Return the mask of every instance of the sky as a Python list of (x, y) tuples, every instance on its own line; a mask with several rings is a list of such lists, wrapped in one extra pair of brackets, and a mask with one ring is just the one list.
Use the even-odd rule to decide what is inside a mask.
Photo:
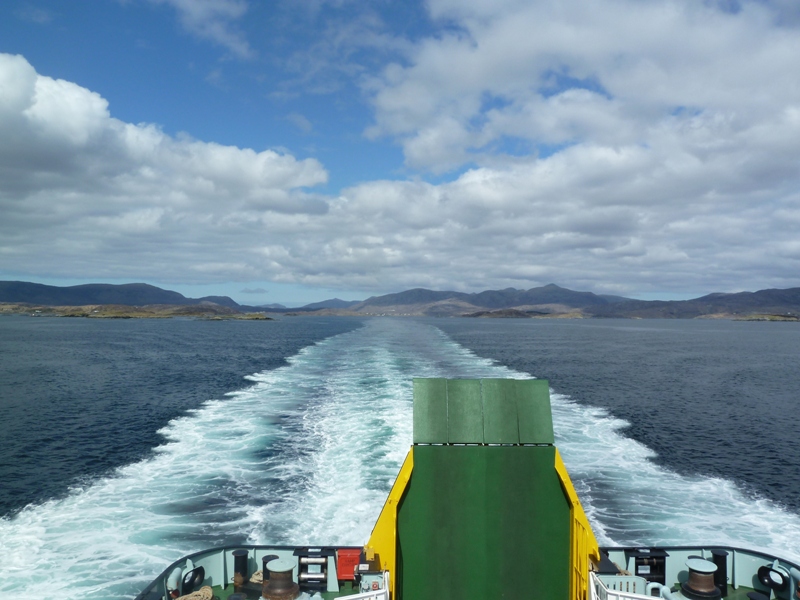
[(577, 290), (649, 299), (691, 298), (708, 293), (800, 287), (800, 3), (795, 0), (203, 0), (5, 0), (0, 6), (0, 279), (59, 284), (147, 282), (191, 296), (226, 295), (243, 304), (299, 304), (331, 298), (357, 299), (419, 287), (470, 292), (511, 287), (524, 289), (552, 283)]

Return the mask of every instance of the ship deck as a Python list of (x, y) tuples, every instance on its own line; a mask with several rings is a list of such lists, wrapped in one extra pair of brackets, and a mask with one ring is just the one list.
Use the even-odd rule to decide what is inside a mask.
[[(338, 592), (315, 591), (311, 590), (305, 591), (311, 596), (317, 594), (325, 600), (332, 600), (343, 596), (352, 595), (359, 593), (358, 589), (353, 587), (352, 582), (342, 582)], [(261, 585), (249, 583), (239, 590), (239, 593), (245, 593), (247, 600), (259, 600), (262, 596), (261, 589)], [(232, 594), (236, 593), (232, 584), (226, 587), (218, 586), (213, 586), (212, 589), (215, 599), (222, 600), (227, 600)]]
[(732, 600), (748, 600), (747, 593), (755, 591), (751, 588), (740, 587), (736, 590), (730, 587), (730, 592), (725, 598)]
[[(332, 600), (344, 596), (356, 594), (359, 590), (352, 587), (352, 582), (343, 582), (339, 592), (307, 592), (311, 595), (318, 593), (325, 600)], [(747, 594), (756, 590), (740, 586), (737, 590), (730, 586), (725, 600), (749, 600)], [(245, 593), (248, 600), (259, 600), (261, 597), (261, 586), (254, 584), (248, 584), (238, 593)], [(228, 585), (226, 589), (221, 586), (216, 586), (212, 587), (214, 598), (220, 600), (227, 600), (234, 592), (234, 585)]]

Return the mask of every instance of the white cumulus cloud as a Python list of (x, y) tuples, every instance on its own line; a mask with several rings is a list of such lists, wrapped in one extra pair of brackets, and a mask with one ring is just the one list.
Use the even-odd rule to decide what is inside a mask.
[(744, 127), (768, 120), (773, 113), (795, 105), (800, 94), (800, 81), (789, 75), (797, 70), (800, 40), (797, 29), (778, 26), (778, 10), (763, 2), (742, 2), (741, 12), (725, 12), (708, 3), (689, 1), (590, 0), (482, 3), (435, 0), (430, 3), (433, 16), (457, 25), (447, 32), (418, 44), (408, 57), (409, 65), (391, 64), (370, 85), (376, 113), (375, 125), (367, 132), (372, 136), (387, 135), (399, 138), (410, 166), (437, 171), (484, 160), (507, 138), (521, 138), (534, 146), (588, 142), (611, 145), (651, 143), (658, 126), (680, 111), (686, 118), (671, 121), (680, 126), (698, 112), (738, 118)]
[(328, 180), (326, 170), (314, 159), (301, 160), (269, 149), (261, 152), (166, 135), (156, 125), (124, 123), (110, 116), (107, 102), (99, 95), (73, 83), (39, 75), (23, 57), (0, 54), (0, 202), (3, 218), (0, 222), (0, 259), (6, 270), (30, 268), (90, 277), (115, 275), (115, 269), (131, 271), (144, 278), (155, 267), (168, 270), (178, 277), (217, 255), (242, 247), (233, 240), (237, 231), (249, 231), (252, 239), (264, 234), (272, 215), (320, 214), (327, 211), (327, 202), (305, 190)]

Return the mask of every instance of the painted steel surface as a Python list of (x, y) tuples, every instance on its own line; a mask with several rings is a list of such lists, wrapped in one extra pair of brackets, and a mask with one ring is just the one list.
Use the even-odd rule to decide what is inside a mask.
[(372, 532), (370, 538), (365, 547), (366, 552), (376, 554), (380, 562), (381, 568), (390, 572), (391, 576), (389, 582), (391, 597), (395, 598), (395, 586), (397, 569), (396, 564), (397, 542), (397, 516), (398, 506), (411, 476), (414, 462), (414, 448), (412, 447), (409, 451), (400, 470)]
[(419, 444), (554, 444), (548, 382), (544, 380), (481, 379), (476, 380), (414, 379), (413, 442)]
[(430, 446), (414, 447), (414, 471), (398, 511), (398, 568), (395, 597), (418, 600), (510, 597), (536, 590), (537, 597), (555, 600), (568, 598), (570, 583), (570, 508), (554, 468), (555, 448), (551, 446)]
[(582, 600), (588, 597), (588, 591), (590, 586), (589, 575), (590, 560), (599, 563), (600, 559), (600, 553), (597, 542), (565, 466), (556, 447), (554, 461), (554, 467), (557, 474), (570, 507), (570, 559), (571, 571), (569, 596), (571, 600)]
[(554, 442), (548, 383), (542, 380), (481, 379), (477, 380), (414, 379), (414, 442), (365, 549), (378, 555), (382, 568), (392, 571), (392, 597), (398, 599), (495, 597), (511, 590), (537, 590), (544, 598), (582, 600), (588, 595), (589, 556), (599, 558), (598, 546)]

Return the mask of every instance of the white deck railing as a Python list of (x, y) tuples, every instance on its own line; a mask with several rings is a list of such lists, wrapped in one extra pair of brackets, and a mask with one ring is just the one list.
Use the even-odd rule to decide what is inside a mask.
[(590, 600), (652, 600), (653, 596), (648, 594), (648, 586), (647, 582), (644, 578), (633, 576), (620, 576), (608, 577), (606, 584), (594, 573), (590, 573)]

